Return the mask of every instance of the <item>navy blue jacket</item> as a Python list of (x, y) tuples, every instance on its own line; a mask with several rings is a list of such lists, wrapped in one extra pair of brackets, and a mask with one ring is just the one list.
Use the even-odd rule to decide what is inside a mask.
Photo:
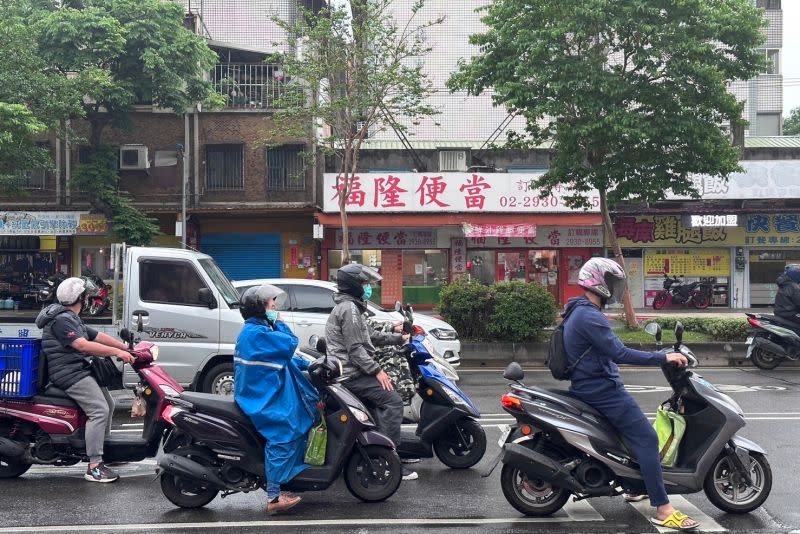
[(611, 386), (622, 385), (617, 364), (648, 365), (658, 365), (667, 361), (664, 353), (640, 351), (626, 347), (611, 329), (607, 318), (598, 307), (585, 297), (572, 298), (566, 305), (565, 314), (571, 312), (564, 325), (564, 343), (570, 365), (574, 365), (583, 352), (590, 349), (574, 370), (570, 391), (583, 395), (601, 391)]

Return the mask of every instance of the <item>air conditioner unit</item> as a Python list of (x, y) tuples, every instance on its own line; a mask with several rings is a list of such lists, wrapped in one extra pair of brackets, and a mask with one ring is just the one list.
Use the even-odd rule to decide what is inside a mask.
[(466, 171), (468, 167), (467, 162), (467, 150), (439, 150), (439, 171)]
[(119, 166), (120, 170), (139, 170), (148, 169), (150, 166), (148, 156), (148, 147), (141, 145), (124, 145), (120, 147), (120, 153), (119, 158), (120, 162)]

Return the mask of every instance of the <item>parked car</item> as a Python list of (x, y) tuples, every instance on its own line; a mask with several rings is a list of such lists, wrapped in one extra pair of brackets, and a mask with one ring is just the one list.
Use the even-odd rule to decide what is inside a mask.
[[(241, 295), (248, 288), (266, 283), (274, 285), (286, 291), (289, 297), (280, 311), (282, 317), (301, 341), (306, 341), (313, 335), (323, 337), (326, 322), (334, 306), (333, 297), (337, 286), (331, 282), (315, 280), (282, 278), (234, 281), (233, 285)], [(415, 317), (415, 322), (430, 334), (430, 339), (435, 349), (453, 366), (459, 366), (461, 345), (455, 330), (451, 325), (439, 319), (419, 313)], [(392, 310), (384, 310), (369, 300), (367, 304), (368, 312), (378, 320), (401, 322), (403, 318), (401, 314)]]

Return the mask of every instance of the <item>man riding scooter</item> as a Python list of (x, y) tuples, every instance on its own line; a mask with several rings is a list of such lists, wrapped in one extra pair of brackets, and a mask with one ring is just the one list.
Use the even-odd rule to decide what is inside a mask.
[(790, 264), (785, 267), (784, 272), (777, 279), (778, 291), (775, 297), (774, 310), (774, 315), (797, 324), (796, 329), (800, 331), (800, 264)]

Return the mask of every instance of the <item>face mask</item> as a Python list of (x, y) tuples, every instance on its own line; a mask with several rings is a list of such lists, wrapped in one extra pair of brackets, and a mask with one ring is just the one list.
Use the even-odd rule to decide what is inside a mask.
[(266, 312), (266, 316), (267, 320), (274, 323), (277, 320), (278, 316), (278, 311), (276, 310), (267, 310)]
[(367, 285), (365, 286), (364, 287), (363, 300), (369, 300), (372, 295), (372, 289), (371, 285)]

